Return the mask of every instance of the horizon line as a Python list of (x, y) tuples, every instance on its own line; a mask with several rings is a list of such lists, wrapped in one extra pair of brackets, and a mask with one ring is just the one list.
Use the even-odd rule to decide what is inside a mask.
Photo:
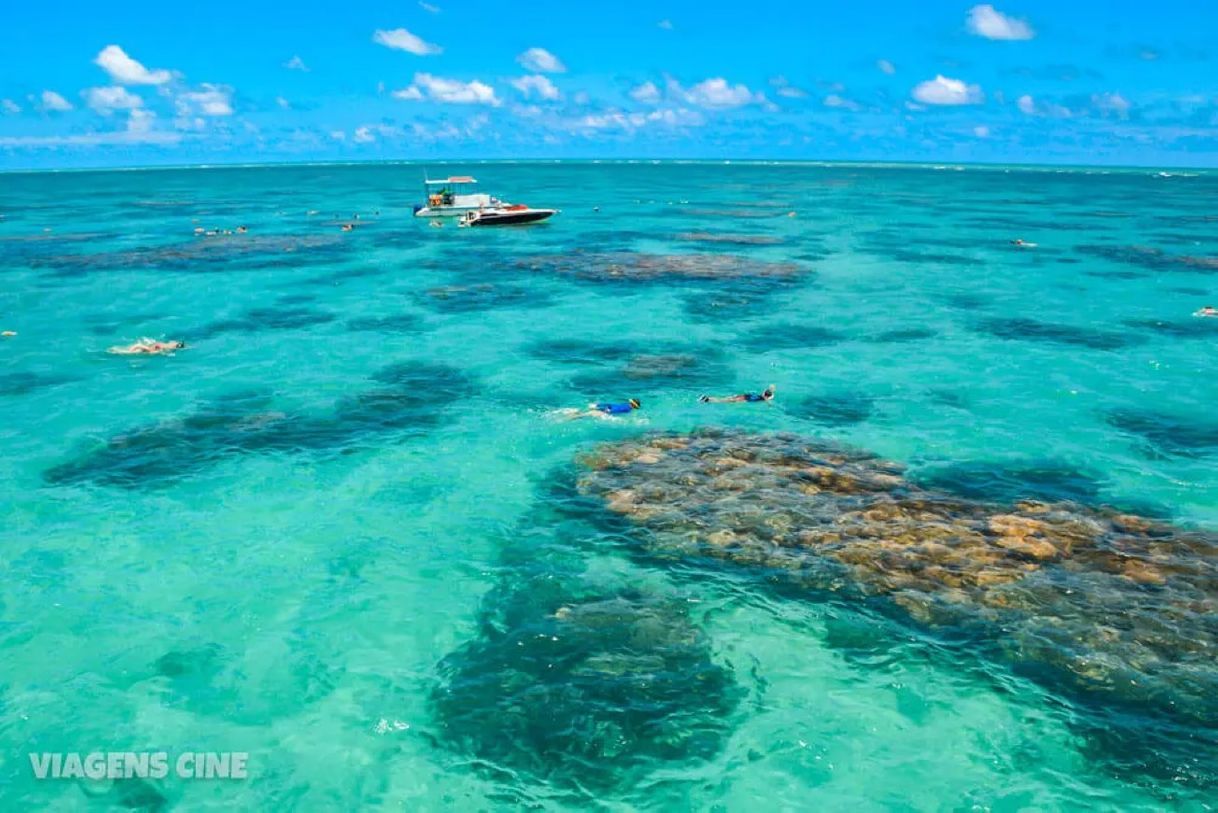
[(332, 160), (203, 162), (183, 164), (122, 165), (85, 167), (0, 168), (0, 175), (189, 170), (278, 168), (301, 166), (337, 166), (486, 164), (647, 164), (790, 165), (814, 166), (823, 165), (886, 168), (930, 168), (1021, 169), (1025, 170), (1050, 169), (1129, 171), (1184, 171), (1210, 174), (1218, 171), (1218, 166), (1055, 163), (964, 161), (898, 160), (762, 158), (665, 158), (617, 157), (537, 158), (459, 158)]

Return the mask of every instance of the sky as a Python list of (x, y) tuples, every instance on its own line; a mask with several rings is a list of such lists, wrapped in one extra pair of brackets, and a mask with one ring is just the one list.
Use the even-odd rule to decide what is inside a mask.
[(810, 2), (772, 3), (503, 0), (272, 3), (255, 0), (184, 4), (136, 0), (115, 4), (68, 0), (56, 3), (8, 3), (0, 19), (0, 169), (323, 161), (538, 158), (658, 158), (903, 161), (1218, 167), (1218, 1), (1125, 2), (1086, 0), (999, 0), (995, 5), (964, 2)]

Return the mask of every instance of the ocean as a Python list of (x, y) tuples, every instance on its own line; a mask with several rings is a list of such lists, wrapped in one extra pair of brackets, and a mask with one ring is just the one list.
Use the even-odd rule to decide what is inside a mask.
[[(365, 809), (861, 810), (1212, 809), (1218, 790), (1218, 626), (1217, 321), (1191, 315), (1218, 298), (1218, 173), (1170, 170), (696, 162), (466, 162), (0, 174), (0, 329), (16, 333), (0, 340), (0, 797), (6, 810)], [(961, 516), (979, 517), (978, 552), (943, 566), (884, 547), (851, 557), (795, 534), (818, 512), (899, 504), (911, 494), (934, 505), (936, 534)], [(36, 779), (28, 753), (248, 753), (247, 779)], [(545, 224), (511, 229), (434, 228), (411, 216), (425, 175), (474, 174), (487, 192), (561, 212)], [(1019, 504), (1060, 508), (1082, 537), (1043, 550), (1005, 533)], [(890, 464), (865, 499), (850, 486), (877, 474), (825, 475), (844, 461), (824, 449), (858, 450)], [(616, 420), (568, 420), (557, 411), (635, 397), (643, 408)], [(170, 357), (107, 354), (144, 336), (188, 343)], [(772, 403), (703, 403), (697, 396), (757, 392), (774, 384)], [(892, 541), (872, 514), (854, 512), (862, 538)], [(710, 459), (716, 497), (690, 491)], [(972, 571), (998, 561), (1000, 587), (985, 587)], [(705, 460), (682, 451), (690, 438), (709, 438)]]

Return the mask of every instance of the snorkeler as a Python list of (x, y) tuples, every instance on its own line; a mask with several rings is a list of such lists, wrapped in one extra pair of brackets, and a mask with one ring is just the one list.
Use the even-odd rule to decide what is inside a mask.
[(1193, 314), (1194, 316), (1205, 317), (1218, 317), (1218, 309), (1211, 305), (1204, 306)]
[(704, 403), (728, 403), (751, 402), (768, 402), (773, 399), (776, 391), (775, 385), (770, 384), (762, 393), (748, 392), (730, 396), (718, 397), (707, 395), (703, 395), (699, 396), (699, 402)]
[(588, 404), (585, 410), (569, 409), (559, 410), (557, 413), (570, 420), (592, 417), (600, 419), (613, 418), (630, 413), (635, 410), (641, 409), (641, 402), (636, 398), (631, 398), (624, 402), (597, 402)]
[(181, 341), (159, 341), (145, 338), (127, 346), (115, 346), (108, 349), (108, 353), (129, 355), (140, 354), (170, 354), (174, 351), (186, 348), (186, 344)]

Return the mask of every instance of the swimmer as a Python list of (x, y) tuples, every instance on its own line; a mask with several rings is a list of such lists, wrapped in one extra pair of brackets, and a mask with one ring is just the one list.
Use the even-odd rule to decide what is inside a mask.
[(1011, 245), (1022, 248), (1033, 248), (1038, 247), (1036, 243), (1026, 241), (1022, 239), (1015, 239), (1010, 241)]
[(160, 341), (144, 338), (128, 346), (115, 346), (108, 349), (108, 353), (115, 354), (132, 355), (141, 354), (164, 355), (170, 354), (174, 351), (186, 348), (186, 344), (181, 341)]
[(240, 234), (244, 234), (248, 232), (248, 228), (243, 225), (237, 227), (236, 233)]
[(1218, 309), (1211, 305), (1206, 305), (1194, 313), (1194, 316), (1203, 317), (1218, 317)]
[(773, 385), (769, 385), (762, 393), (749, 392), (725, 397), (717, 397), (706, 395), (699, 396), (699, 403), (729, 403), (752, 402), (768, 402), (773, 399), (777, 388)]
[(349, 232), (353, 231), (354, 225), (349, 223), (341, 224), (341, 231), (345, 232)]
[(5, 337), (13, 337), (17, 336), (16, 331), (8, 330), (0, 332), (0, 336)]
[(641, 409), (641, 402), (635, 398), (631, 398), (624, 402), (597, 402), (588, 404), (585, 410), (563, 410), (559, 413), (571, 420), (586, 418), (610, 419)]
[(443, 228), (443, 222), (438, 220), (429, 220), (429, 226), (433, 228)]

